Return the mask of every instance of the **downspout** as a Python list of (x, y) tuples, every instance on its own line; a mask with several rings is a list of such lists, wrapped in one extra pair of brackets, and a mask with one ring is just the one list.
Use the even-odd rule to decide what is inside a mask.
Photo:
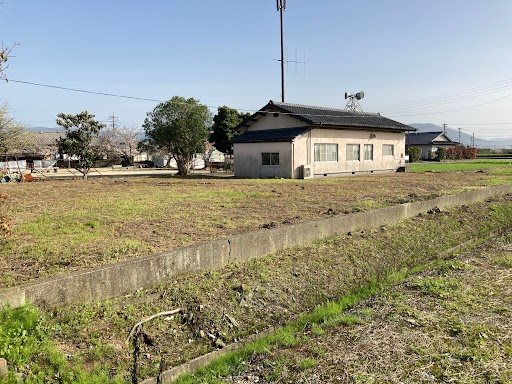
[(294, 179), (296, 178), (295, 172), (294, 155), (294, 140), (292, 140), (291, 145), (291, 178)]
[(307, 165), (312, 165), (311, 156), (312, 149), (311, 148), (311, 134), (312, 130), (309, 130), (308, 134), (307, 145)]

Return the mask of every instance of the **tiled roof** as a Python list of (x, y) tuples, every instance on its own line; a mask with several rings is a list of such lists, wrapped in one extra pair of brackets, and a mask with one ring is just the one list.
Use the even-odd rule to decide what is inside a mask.
[[(406, 135), (406, 145), (410, 146), (413, 145), (428, 145), (433, 144), (438, 136), (443, 135), (442, 131), (436, 131), (432, 132), (428, 132), (410, 133)], [(448, 141), (439, 141), (435, 143), (440, 144), (452, 145), (457, 144), (457, 143), (452, 141), (445, 133), (444, 136), (450, 140)]]
[(65, 132), (41, 132), (29, 131), (23, 134), (23, 141), (27, 147), (31, 147), (29, 146), (36, 147), (57, 147), (57, 140), (65, 135)]
[(310, 130), (310, 127), (300, 127), (298, 128), (286, 128), (266, 130), (262, 130), (248, 131), (237, 137), (233, 141), (233, 143), (242, 143), (265, 142), (291, 142), (295, 138), (300, 135)]
[(415, 128), (384, 117), (377, 113), (365, 113), (353, 112), (342, 109), (329, 108), (297, 104), (277, 102), (271, 100), (261, 111), (276, 112), (285, 113), (297, 118), (308, 124), (338, 128), (346, 127), (364, 129), (374, 129), (398, 131), (402, 132), (407, 131), (415, 131)]

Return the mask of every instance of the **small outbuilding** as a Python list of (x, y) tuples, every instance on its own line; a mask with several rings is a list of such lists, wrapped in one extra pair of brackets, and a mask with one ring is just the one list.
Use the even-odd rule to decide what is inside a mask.
[(406, 148), (413, 147), (421, 148), (421, 154), (420, 158), (423, 160), (430, 160), (436, 158), (436, 153), (439, 148), (452, 148), (458, 145), (459, 143), (452, 141), (447, 134), (440, 131), (436, 131), (432, 132), (418, 132), (408, 133), (406, 136)]
[(238, 128), (243, 133), (234, 140), (234, 158), (235, 176), (253, 178), (305, 178), (317, 176), (336, 176), (363, 173), (394, 172), (405, 167), (405, 132), (416, 131), (412, 127), (384, 117), (377, 113), (352, 112), (347, 110), (269, 101), (270, 102), (242, 123)]

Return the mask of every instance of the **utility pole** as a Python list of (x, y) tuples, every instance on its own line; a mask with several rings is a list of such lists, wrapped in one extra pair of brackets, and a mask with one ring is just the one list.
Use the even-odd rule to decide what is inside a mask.
[(277, 9), (280, 13), (280, 25), (281, 47), (281, 60), (280, 58), (281, 66), (281, 101), (285, 103), (285, 94), (284, 75), (285, 77), (284, 68), (285, 63), (284, 54), (284, 37), (283, 18), (283, 14), (286, 7), (286, 0), (276, 0)]
[(445, 123), (442, 124), (443, 128), (443, 133), (446, 134), (447, 133), (446, 128), (447, 128), (447, 124)]
[(472, 140), (472, 147), (475, 148), (475, 134), (473, 131)]
[(461, 128), (458, 128), (458, 140), (460, 146), (461, 143)]
[(117, 126), (117, 122), (116, 121), (118, 117), (113, 113), (112, 115), (108, 117), (108, 120), (111, 125), (111, 127), (113, 131), (115, 130)]

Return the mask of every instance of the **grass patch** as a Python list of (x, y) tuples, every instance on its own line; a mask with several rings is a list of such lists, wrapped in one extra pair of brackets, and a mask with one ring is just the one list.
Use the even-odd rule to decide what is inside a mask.
[(458, 288), (458, 282), (454, 279), (449, 279), (441, 277), (418, 277), (411, 282), (411, 286), (416, 289), (422, 292), (433, 296), (442, 298), (451, 296)]
[(478, 159), (474, 160), (465, 160), (445, 162), (430, 162), (410, 163), (410, 172), (416, 173), (429, 172), (445, 172), (466, 171), (489, 170), (499, 170), (507, 173), (512, 171), (512, 160), (508, 159), (489, 159), (491, 160), (483, 159)]
[(304, 371), (316, 367), (318, 363), (316, 359), (311, 357), (306, 357), (299, 361), (297, 366), (299, 370)]
[(55, 381), (61, 383), (93, 383), (97, 384), (110, 383), (122, 383), (121, 379), (113, 377), (101, 372), (87, 372), (82, 370), (80, 361), (73, 360), (69, 361), (56, 348), (45, 332), (39, 312), (30, 306), (16, 309), (4, 308), (0, 310), (0, 357), (7, 360), (9, 369), (7, 377), (0, 378), (2, 383), (9, 384), (25, 383), (30, 384), (41, 384)]
[[(509, 276), (508, 271), (495, 268), (493, 254), (502, 255), (510, 246), (510, 236), (505, 235), (491, 240), (475, 250), (456, 255), (456, 259), (427, 265), (419, 274), (406, 277), (404, 283), (386, 287), (382, 291), (345, 312), (341, 316), (360, 316), (365, 319), (363, 323), (346, 326), (330, 326), (327, 333), (309, 333), (307, 338), (303, 337), (297, 346), (268, 351), (259, 357), (251, 356), (243, 365), (243, 370), (222, 382), (233, 383), (247, 375), (258, 375), (259, 370), (254, 368), (253, 363), (264, 360), (271, 366), (275, 359), (288, 362), (274, 381), (283, 382), (308, 382), (319, 379), (329, 381), (335, 378), (342, 382), (369, 383), (410, 382), (452, 382), (468, 384), (495, 383), (509, 383), (512, 379), (512, 323), (510, 315)], [(457, 285), (458, 295), (445, 295), (445, 290)], [(301, 361), (311, 361), (307, 370), (301, 369)], [(371, 310), (371, 318), (363, 315)]]
[[(242, 362), (250, 356), (295, 346), (304, 338), (303, 331), (308, 324), (330, 326), (342, 324), (347, 325), (359, 324), (359, 319), (354, 316), (343, 316), (343, 312), (360, 302), (379, 292), (385, 287), (395, 284), (406, 277), (408, 273), (404, 270), (397, 273), (391, 273), (380, 281), (375, 280), (364, 287), (356, 290), (337, 301), (333, 301), (318, 307), (311, 313), (304, 314), (297, 320), (263, 338), (249, 344), (237, 351), (230, 352), (206, 367), (199, 370), (193, 375), (184, 375), (175, 382), (179, 384), (206, 383), (217, 383), (219, 377), (224, 377), (237, 372)], [(306, 358), (299, 363), (299, 369), (304, 370), (314, 367), (317, 363), (315, 359)]]
[(512, 253), (506, 253), (505, 255), (499, 256), (495, 258), (495, 263), (500, 266), (503, 267), (508, 268), (512, 268)]

